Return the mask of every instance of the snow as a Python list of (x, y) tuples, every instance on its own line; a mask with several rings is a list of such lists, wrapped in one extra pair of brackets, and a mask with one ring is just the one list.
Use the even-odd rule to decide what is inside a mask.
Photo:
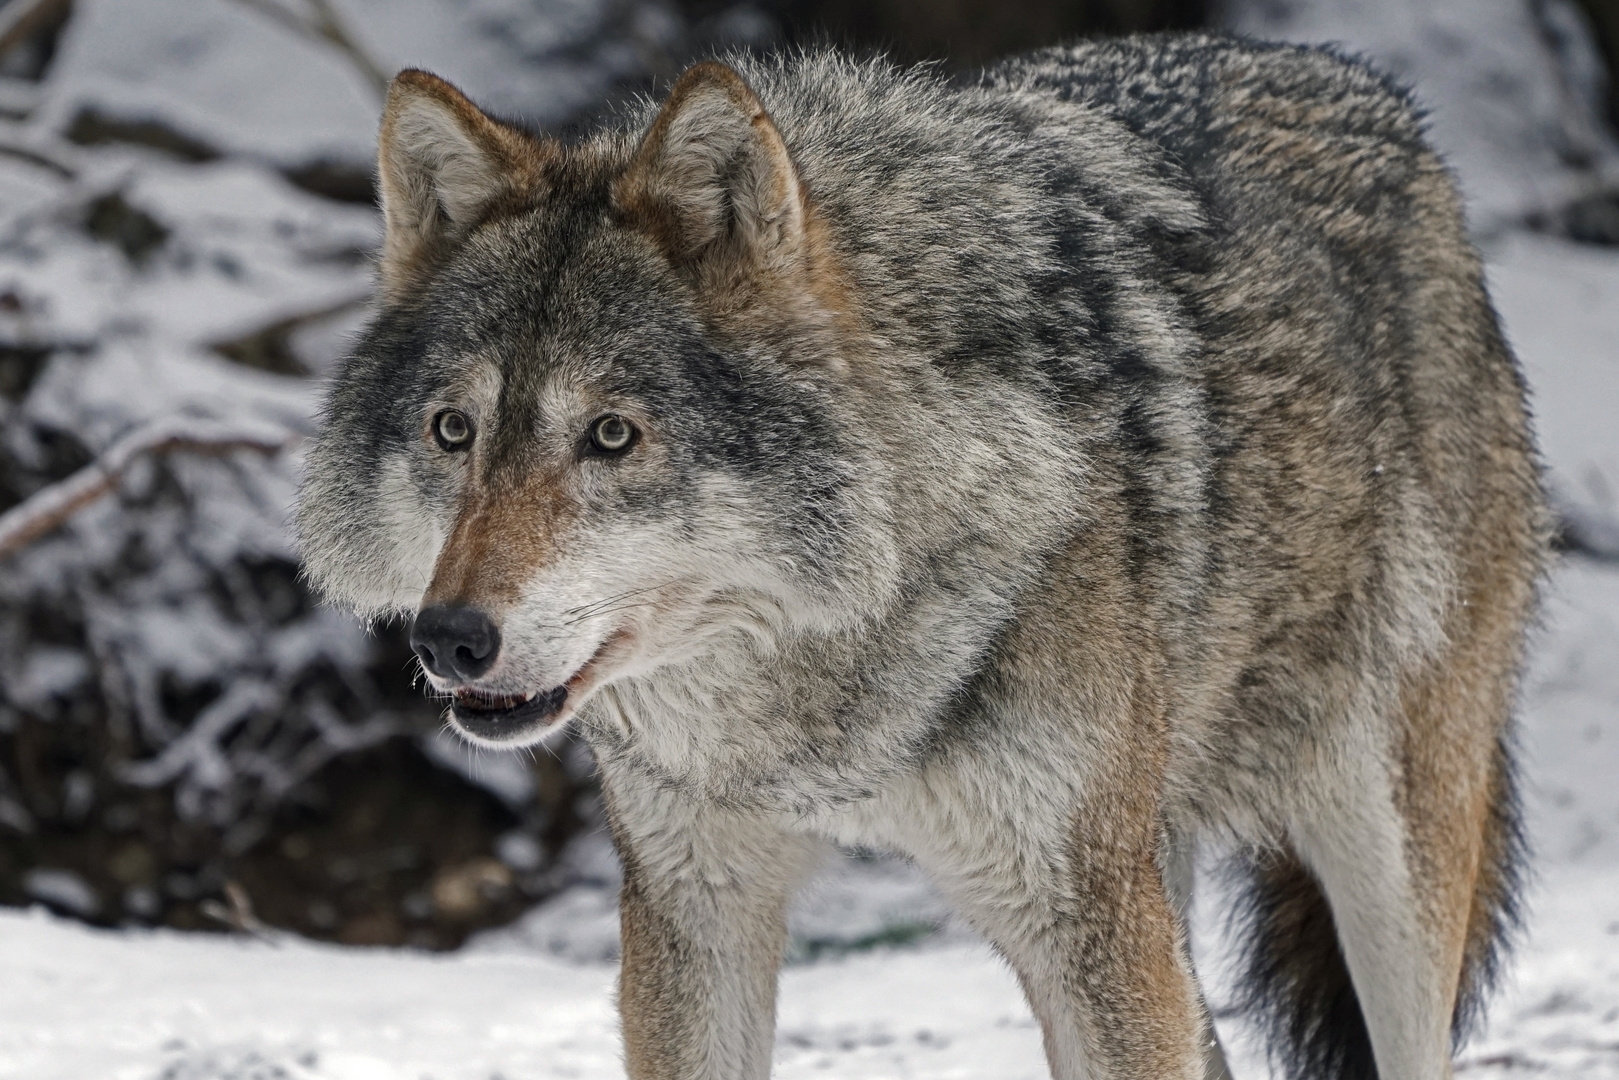
[(1517, 346), (1525, 365), (1540, 444), (1551, 468), (1550, 484), (1563, 515), (1577, 525), (1584, 537), (1619, 557), (1619, 416), (1619, 345), (1614, 308), (1619, 292), (1619, 263), (1604, 249), (1574, 246), (1520, 232), (1507, 237), (1492, 252), (1489, 280), (1507, 335)]
[[(370, 167), (380, 97), (348, 58), (330, 45), (301, 37), (239, 0), (80, 0), (52, 70), (41, 112), (51, 125), (65, 129), (83, 109), (128, 122), (159, 118), (189, 138), (222, 152), (289, 166), (324, 160)], [(423, 67), (449, 77), (489, 109), (540, 124), (560, 123), (601, 100), (616, 79), (639, 73), (646, 54), (669, 46), (679, 28), (656, 5), (573, 0), (339, 0), (335, 6), (362, 47), (388, 75), (406, 66)], [(298, 11), (301, 2), (281, 4)]]
[[(340, 949), (296, 941), (268, 943), (156, 932), (92, 931), (40, 914), (0, 913), (0, 946), (9, 968), (0, 995), (0, 1077), (33, 1080), (179, 1080), (294, 1080), (479, 1080), (622, 1075), (611, 996), (614, 974), (607, 965), (575, 966), (536, 955), (475, 953), (450, 956)], [(895, 956), (867, 955), (790, 969), (782, 982), (778, 1077), (991, 1076), (1014, 1078), (1044, 1076), (1038, 1033), (1011, 975), (978, 946), (958, 945)]]

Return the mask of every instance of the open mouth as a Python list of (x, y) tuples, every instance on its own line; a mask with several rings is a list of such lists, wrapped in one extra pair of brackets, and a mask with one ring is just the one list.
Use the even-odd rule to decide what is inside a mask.
[(568, 686), (562, 685), (546, 691), (515, 695), (499, 695), (468, 688), (454, 690), (453, 714), (457, 723), (473, 735), (492, 740), (508, 739), (538, 723), (546, 722), (560, 711), (568, 696)]
[(563, 684), (547, 690), (517, 694), (499, 694), (468, 687), (453, 690), (452, 720), (468, 735), (492, 743), (527, 743), (558, 721), (570, 697), (580, 700), (588, 696), (601, 677), (600, 667), (606, 657), (629, 641), (628, 632), (621, 630), (609, 636), (589, 660)]

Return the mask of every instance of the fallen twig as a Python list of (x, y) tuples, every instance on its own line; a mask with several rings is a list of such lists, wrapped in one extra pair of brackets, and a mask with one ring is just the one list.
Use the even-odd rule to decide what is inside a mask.
[(212, 899), (204, 899), (199, 906), (201, 913), (239, 933), (251, 936), (271, 944), (281, 944), (276, 934), (256, 916), (246, 889), (236, 880), (226, 882), (224, 889), (227, 903)]
[(173, 421), (140, 428), (118, 439), (98, 459), (63, 480), (42, 489), (0, 516), (0, 558), (7, 557), (67, 521), (74, 513), (114, 489), (131, 463), (142, 455), (183, 451), (216, 456), (244, 449), (272, 456), (287, 447), (296, 436), (266, 428), (248, 430), (192, 421)]

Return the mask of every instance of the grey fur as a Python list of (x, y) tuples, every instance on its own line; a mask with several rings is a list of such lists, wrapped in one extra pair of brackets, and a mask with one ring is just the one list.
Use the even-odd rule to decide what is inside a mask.
[[(571, 713), (598, 753), (626, 873), (624, 1011), (632, 1076), (733, 1076), (765, 1074), (784, 902), (829, 841), (893, 847), (918, 859), (1015, 966), (1041, 1019), (1054, 1076), (1202, 1076), (1209, 1032), (1173, 905), (1155, 868), (1200, 832), (1283, 853), (1343, 918), (1321, 961), (1349, 965), (1377, 1061), (1389, 1079), (1448, 1071), (1448, 1029), (1488, 962), (1516, 878), (1506, 734), (1522, 636), (1546, 549), (1546, 521), (1518, 372), (1498, 330), (1450, 183), (1407, 97), (1364, 67), (1322, 51), (1183, 36), (1088, 44), (1014, 59), (966, 86), (830, 53), (732, 62), (779, 130), (837, 290), (752, 291), (716, 262), (777, 235), (768, 145), (736, 167), (753, 127), (727, 127), (722, 79), (690, 123), (709, 124), (728, 203), (649, 192), (682, 214), (725, 213), (720, 238), (687, 260), (629, 217), (621, 187), (655, 111), (545, 158), (469, 226), (429, 237), (391, 269), (392, 295), (334, 386), (299, 513), (309, 574), (335, 598), (373, 614), (412, 611), (446, 576), (444, 549), (476, 491), (491, 506), (545, 480), (569, 511), (519, 528), (457, 574), (477, 576), (521, 547), (533, 564), (492, 608), (506, 643), (486, 690), (505, 695), (558, 685), (627, 624), (635, 646)], [(1331, 1049), (1369, 1036), (1317, 1023), (1306, 969), (1281, 977), (1280, 1031), (1306, 1016), (1300, 1064), (1351, 1060)], [(582, 457), (581, 431), (604, 408), (646, 417), (650, 437), (622, 462)], [(426, 417), (451, 405), (477, 417), (477, 453), (453, 462), (420, 435)], [(1447, 814), (1482, 783), (1492, 812), (1475, 827)], [(1484, 852), (1464, 883), (1434, 852), (1448, 844)]]

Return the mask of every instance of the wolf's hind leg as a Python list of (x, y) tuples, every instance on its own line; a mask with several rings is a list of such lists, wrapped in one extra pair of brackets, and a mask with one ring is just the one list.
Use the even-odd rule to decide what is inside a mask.
[(1323, 779), (1322, 805), (1293, 826), (1294, 843), (1326, 894), (1381, 1080), (1424, 1080), (1450, 1076), (1453, 1029), (1462, 1026), (1490, 978), (1496, 948), (1513, 915), (1518, 860), (1516, 811), (1504, 741), (1514, 655), (1484, 655), (1478, 637), (1455, 646), (1445, 658), (1405, 684), (1391, 746), (1386, 729), (1355, 753), (1336, 754), (1338, 776)]
[[(1291, 1062), (1293, 1075), (1301, 1079), (1312, 1065), (1331, 1065), (1331, 1080), (1435, 1080), (1450, 1076), (1450, 1019), (1458, 964), (1449, 963), (1443, 943), (1423, 915), (1423, 893), (1432, 887), (1407, 857), (1406, 828), (1396, 808), (1389, 771), (1368, 752), (1346, 774), (1333, 778), (1331, 803), (1293, 826), (1293, 843), (1330, 905), (1331, 923), (1358, 1002), (1364, 1033), (1356, 1031), (1352, 1014), (1320, 1012), (1305, 1042), (1310, 1053)], [(1369, 1037), (1375, 1073), (1362, 1053), (1347, 1049)], [(1318, 991), (1301, 979), (1297, 990), (1310, 995)]]

